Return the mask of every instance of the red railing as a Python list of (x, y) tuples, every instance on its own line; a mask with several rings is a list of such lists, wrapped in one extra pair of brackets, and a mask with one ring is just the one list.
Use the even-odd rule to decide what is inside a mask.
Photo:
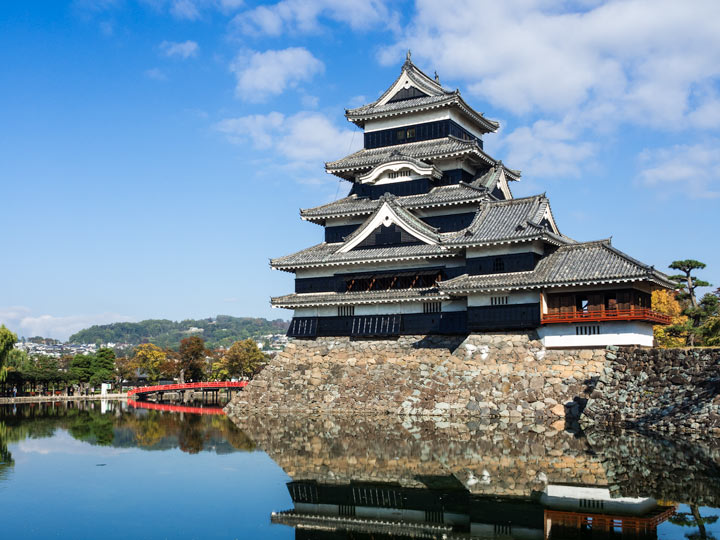
[(609, 309), (581, 311), (576, 311), (561, 313), (550, 313), (542, 314), (541, 319), (542, 324), (559, 323), (594, 322), (607, 321), (621, 321), (638, 320), (650, 322), (657, 324), (671, 324), (671, 317), (652, 310), (648, 308), (641, 308), (622, 309)]
[(176, 384), (147, 386), (134, 388), (128, 391), (128, 397), (139, 394), (171, 391), (178, 390), (209, 389), (216, 389), (231, 388), (238, 389), (247, 386), (248, 381), (240, 381), (236, 382), (224, 381), (217, 381), (215, 382), (203, 382)]
[(139, 408), (164, 411), (206, 415), (224, 415), (225, 413), (223, 409), (219, 407), (195, 407), (165, 404), (145, 402), (139, 402), (131, 400), (127, 400), (128, 405), (134, 408)]

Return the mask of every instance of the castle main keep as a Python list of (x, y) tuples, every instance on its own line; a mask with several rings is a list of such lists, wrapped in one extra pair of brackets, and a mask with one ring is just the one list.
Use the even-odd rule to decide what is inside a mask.
[(272, 268), (295, 273), (295, 292), (272, 299), (272, 306), (294, 310), (288, 336), (299, 338), (342, 337), (387, 339), (403, 335), (464, 335), (472, 333), (536, 332), (543, 347), (602, 347), (608, 345), (653, 345), (652, 325), (668, 323), (669, 319), (651, 309), (651, 291), (675, 286), (664, 274), (616, 249), (608, 239), (581, 243), (560, 232), (545, 194), (514, 199), (510, 185), (520, 180), (520, 173), (484, 152), (482, 138), (498, 130), (500, 124), (486, 118), (466, 103), (458, 90), (449, 91), (414, 65), (409, 53), (399, 76), (375, 102), (345, 112), (347, 119), (364, 130), (364, 148), (326, 166), (327, 171), (351, 183), (349, 195), (335, 202), (301, 211), (301, 218), (324, 227), (324, 241), (294, 254), (271, 260)]

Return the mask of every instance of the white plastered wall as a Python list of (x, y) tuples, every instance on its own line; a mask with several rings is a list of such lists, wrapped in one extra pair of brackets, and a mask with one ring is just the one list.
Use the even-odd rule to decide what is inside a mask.
[[(585, 322), (577, 324), (569, 324), (561, 323), (544, 325), (538, 328), (537, 332), (544, 346), (549, 348), (602, 347), (609, 345), (626, 345), (653, 346), (653, 329), (650, 323), (638, 321), (624, 321), (622, 322)], [(599, 333), (587, 335), (577, 335), (576, 327), (599, 327)]]

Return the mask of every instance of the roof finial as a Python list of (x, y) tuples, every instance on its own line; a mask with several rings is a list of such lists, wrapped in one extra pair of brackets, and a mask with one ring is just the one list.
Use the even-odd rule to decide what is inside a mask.
[(411, 62), (411, 51), (409, 48), (406, 54), (406, 62)]
[(436, 70), (434, 73), (434, 79), (437, 84), (440, 84), (440, 79), (438, 74)]

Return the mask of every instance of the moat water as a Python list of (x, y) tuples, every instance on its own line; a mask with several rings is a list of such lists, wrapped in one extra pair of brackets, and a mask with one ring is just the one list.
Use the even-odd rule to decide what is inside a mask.
[(293, 538), (300, 539), (509, 538), (532, 540), (573, 538), (720, 539), (720, 443), (715, 440), (666, 440), (625, 431), (582, 433), (571, 426), (559, 431), (548, 426), (478, 422), (439, 422), (389, 418), (263, 416), (229, 419), (218, 408), (161, 410), (134, 407), (123, 402), (75, 402), (0, 407), (0, 538), (169, 538)]

